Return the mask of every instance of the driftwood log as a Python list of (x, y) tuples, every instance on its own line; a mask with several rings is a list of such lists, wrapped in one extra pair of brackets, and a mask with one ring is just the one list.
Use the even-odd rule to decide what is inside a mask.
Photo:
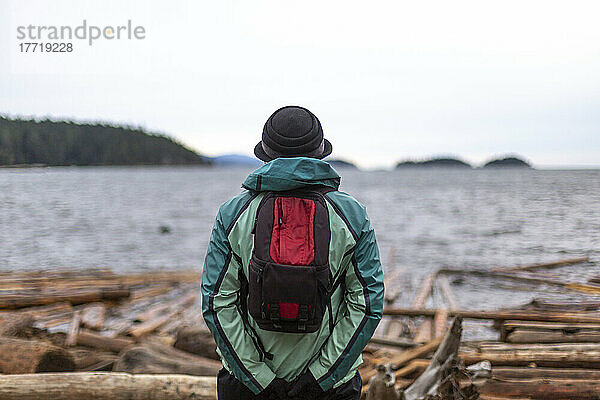
[(528, 329), (518, 328), (520, 329), (515, 329), (506, 335), (505, 341), (511, 343), (579, 343), (600, 342), (600, 330), (587, 330), (585, 329), (572, 332), (568, 331), (550, 330)]
[(447, 308), (451, 310), (455, 310), (459, 308), (458, 306), (458, 302), (452, 290), (449, 282), (446, 275), (439, 275), (437, 279), (438, 284), (441, 291), (444, 297), (444, 299), (447, 305)]
[(544, 400), (550, 399), (555, 400), (560, 400), (597, 399), (600, 392), (600, 381), (588, 379), (584, 380), (556, 379), (545, 378), (524, 380), (523, 379), (507, 380), (505, 379), (499, 380), (492, 378), (479, 388), (482, 394), (486, 396), (500, 396), (503, 398)]
[(404, 391), (402, 398), (404, 400), (417, 400), (422, 398), (429, 394), (436, 394), (443, 379), (449, 375), (450, 369), (457, 360), (457, 355), (462, 333), (462, 319), (458, 316), (454, 321), (451, 328), (444, 338), (426, 370), (417, 378), (413, 384)]
[(554, 343), (577, 342), (600, 342), (600, 324), (551, 323), (547, 322), (515, 321), (505, 321), (501, 327), (501, 340), (513, 343)]
[(139, 338), (150, 333), (163, 326), (178, 315), (180, 314), (181, 310), (173, 310), (167, 314), (159, 316), (151, 320), (146, 321), (140, 324), (133, 326), (129, 329), (129, 334), (137, 338)]
[(129, 338), (125, 338), (121, 337), (117, 338), (113, 338), (101, 335), (100, 334), (85, 330), (80, 330), (77, 335), (76, 340), (76, 344), (80, 346), (84, 346), (107, 351), (118, 353), (124, 349), (134, 344), (133, 340)]
[(138, 302), (145, 299), (149, 297), (155, 297), (173, 290), (172, 284), (168, 283), (153, 285), (149, 287), (145, 287), (140, 289), (133, 289), (130, 298), (131, 302)]
[(547, 378), (551, 379), (582, 380), (586, 379), (600, 381), (600, 370), (590, 369), (564, 368), (542, 368), (520, 367), (494, 367), (492, 373), (492, 377), (499, 379), (520, 379), (524, 380), (531, 379), (540, 379)]
[(437, 273), (448, 275), (452, 274), (478, 276), (498, 279), (502, 279), (522, 282), (537, 286), (544, 285), (559, 287), (564, 289), (587, 293), (590, 294), (600, 294), (600, 285), (595, 285), (562, 281), (555, 279), (549, 279), (549, 277), (540, 274), (536, 275), (532, 273), (520, 273), (512, 271), (508, 272), (502, 272), (486, 270), (472, 269), (440, 269)]
[[(428, 396), (437, 395), (441, 385), (447, 385), (447, 380), (456, 364), (458, 351), (462, 332), (462, 321), (460, 317), (455, 319), (450, 329), (437, 349), (430, 362), (424, 361), (428, 364), (425, 370), (407, 389), (402, 392), (398, 392), (395, 387), (398, 372), (394, 374), (391, 364), (383, 365), (378, 366), (376, 375), (369, 379), (369, 388), (366, 396), (366, 400), (417, 400), (424, 399)], [(460, 390), (460, 388), (452, 388), (452, 390)], [(441, 396), (442, 399), (450, 398)], [(416, 353), (410, 350), (408, 352)]]
[(369, 343), (393, 347), (406, 348), (411, 348), (417, 346), (417, 343), (411, 339), (399, 337), (400, 338), (387, 337), (389, 336), (383, 337), (377, 337), (373, 336), (370, 340)]
[[(388, 362), (396, 368), (399, 368), (407, 364), (413, 360), (427, 355), (434, 352), (442, 342), (442, 338), (438, 338), (433, 340), (426, 344), (418, 346), (395, 355), (389, 358)], [(363, 381), (363, 385), (367, 384), (371, 378), (377, 374), (377, 370), (373, 369), (367, 369), (363, 367), (361, 373)]]
[(72, 304), (80, 304), (108, 300), (115, 300), (129, 297), (131, 291), (127, 288), (115, 287), (113, 288), (105, 288), (80, 290), (69, 292), (56, 291), (48, 293), (25, 294), (15, 295), (7, 295), (0, 298), (0, 309), (15, 309), (32, 306), (45, 305), (62, 302), (68, 302)]
[(36, 400), (41, 399), (64, 400), (200, 400), (216, 400), (216, 377), (197, 377), (186, 375), (133, 375), (125, 373), (115, 373), (69, 373), (35, 374), (0, 376), (0, 398), (4, 400)]
[[(396, 266), (392, 269), (394, 265), (394, 259), (396, 251), (396, 247), (392, 247), (389, 254), (387, 267), (384, 271), (384, 282), (385, 290), (384, 299), (387, 304), (392, 305), (401, 294), (402, 288), (399, 282), (405, 272), (405, 268)], [(379, 329), (386, 338), (398, 338), (403, 331), (404, 325), (399, 321), (387, 318), (382, 321)]]
[(112, 364), (117, 360), (117, 356), (112, 353), (96, 351), (87, 349), (69, 349), (68, 351), (74, 360), (75, 366), (75, 370), (79, 371), (88, 370), (99, 370), (96, 368), (102, 367), (104, 371), (110, 366), (108, 370), (112, 370)]
[(34, 306), (20, 309), (17, 313), (31, 315), (37, 318), (49, 315), (54, 313), (58, 313), (68, 311), (72, 311), (73, 309), (72, 305), (67, 302), (60, 302), (48, 305), (42, 306)]
[(34, 321), (34, 316), (27, 314), (16, 314), (8, 314), (0, 318), (0, 336), (18, 337), (23, 336), (27, 336), (28, 331), (32, 328)]
[(97, 276), (90, 276), (80, 275), (76, 272), (71, 276), (58, 274), (45, 276), (30, 276), (16, 274), (12, 274), (8, 277), (3, 277), (0, 281), (0, 288), (6, 289), (16, 287), (25, 288), (29, 288), (38, 290), (43, 287), (86, 288), (91, 286), (96, 287), (103, 287), (114, 286), (129, 287), (137, 285), (152, 285), (172, 283), (176, 284), (189, 283), (198, 283), (201, 279), (201, 273), (197, 271), (165, 271), (161, 272), (147, 272), (134, 274)]
[(82, 325), (90, 329), (99, 330), (101, 329), (104, 323), (106, 315), (106, 306), (102, 303), (93, 303), (85, 306), (82, 311), (81, 320)]
[(556, 311), (571, 311), (575, 312), (584, 311), (596, 311), (600, 309), (600, 302), (596, 301), (582, 300), (577, 300), (573, 299), (567, 302), (550, 300), (541, 298), (535, 298), (518, 308), (525, 310)]
[(217, 372), (221, 369), (221, 363), (214, 360), (186, 353), (170, 347), (156, 344), (147, 344), (143, 346), (137, 346), (124, 350), (120, 356), (119, 360), (114, 365), (113, 371), (118, 372), (163, 374), (183, 374), (203, 376), (202, 375), (216, 376)]
[(77, 335), (79, 331), (81, 322), (81, 312), (82, 311), (78, 310), (73, 313), (73, 317), (65, 341), (65, 346), (70, 347), (75, 346), (76, 342)]
[(216, 351), (216, 344), (210, 331), (202, 327), (184, 327), (177, 331), (174, 347), (183, 351), (212, 359), (219, 360), (219, 357)]
[(71, 355), (63, 349), (48, 343), (40, 341), (26, 340), (11, 338), (0, 338), (0, 373), (5, 374), (19, 374), (41, 372), (50, 372), (73, 371), (75, 368), (75, 364)]
[(159, 304), (138, 315), (135, 319), (137, 321), (141, 321), (141, 323), (132, 327), (129, 331), (131, 335), (137, 338), (141, 337), (158, 329), (164, 326), (184, 311), (188, 307), (194, 304), (198, 295), (198, 290), (194, 289), (181, 297), (164, 304)]
[(554, 262), (541, 263), (525, 265), (514, 267), (507, 268), (499, 267), (494, 268), (495, 271), (508, 272), (516, 272), (531, 271), (539, 269), (555, 268), (558, 267), (577, 264), (586, 262), (590, 261), (588, 257), (578, 257), (580, 258), (575, 258), (559, 260)]
[(396, 389), (396, 380), (390, 364), (379, 365), (377, 369), (377, 374), (369, 380), (369, 387), (366, 396), (366, 400), (399, 400), (399, 394)]
[(164, 303), (160, 303), (147, 309), (147, 310), (137, 315), (134, 319), (135, 321), (144, 322), (155, 319), (161, 315), (167, 313), (171, 310), (180, 310), (194, 303), (198, 296), (198, 291), (194, 289), (185, 294), (181, 297), (175, 299), (171, 301)]
[(424, 343), (429, 342), (432, 338), (432, 332), (433, 328), (432, 323), (432, 318), (427, 318), (423, 320), (416, 330), (413, 340), (417, 343)]
[(398, 282), (403, 275), (404, 271), (401, 267), (395, 267), (392, 271), (384, 273), (384, 284), (386, 289), (384, 298), (386, 302), (390, 304), (394, 303), (399, 296), (401, 292), (401, 288)]
[[(509, 320), (548, 322), (577, 323), (589, 323), (600, 324), (600, 315), (589, 313), (578, 313), (570, 312), (566, 313), (558, 312), (541, 312), (529, 310), (503, 311), (478, 311), (456, 310), (448, 310), (448, 316), (452, 317), (456, 316), (460, 316), (465, 319), (498, 320), (502, 321)], [(431, 309), (393, 308), (384, 308), (383, 314), (390, 316), (427, 316), (432, 317), (440, 310)]]
[(421, 374), (430, 364), (430, 360), (422, 359), (415, 359), (408, 363), (406, 366), (399, 369), (394, 373), (396, 379), (405, 378), (415, 377)]
[(515, 344), (503, 343), (487, 344), (483, 343), (464, 345), (460, 347), (460, 357), (464, 359), (466, 365), (470, 365), (485, 360), (490, 361), (493, 366), (522, 366), (535, 365), (539, 367), (561, 368), (591, 368), (596, 369), (600, 368), (600, 344), (585, 344), (581, 343), (563, 344)]
[(432, 330), (433, 328), (433, 338), (443, 337), (446, 333), (447, 326), (448, 322), (448, 313), (446, 309), (439, 309), (434, 318), (433, 325)]
[[(427, 300), (430, 296), (433, 289), (433, 285), (437, 274), (435, 272), (429, 274), (424, 278), (418, 291), (411, 305), (411, 308), (416, 309), (420, 309), (424, 307)], [(414, 340), (421, 343), (430, 341), (432, 337), (432, 319), (426, 317), (419, 327), (415, 329), (413, 323), (410, 330), (414, 332)]]

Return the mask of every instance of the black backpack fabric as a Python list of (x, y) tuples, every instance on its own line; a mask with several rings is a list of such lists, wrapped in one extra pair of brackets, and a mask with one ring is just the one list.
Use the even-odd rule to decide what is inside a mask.
[(324, 194), (334, 189), (322, 187), (315, 189), (284, 192), (267, 192), (258, 207), (254, 227), (254, 247), (248, 271), (248, 311), (261, 329), (272, 331), (295, 333), (309, 333), (317, 331), (321, 325), (325, 311), (330, 301), (331, 274), (328, 262), (330, 237), (329, 215)]

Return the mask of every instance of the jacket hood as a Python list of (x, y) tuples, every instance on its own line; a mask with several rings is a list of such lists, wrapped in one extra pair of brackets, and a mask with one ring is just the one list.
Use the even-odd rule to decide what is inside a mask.
[(284, 191), (319, 185), (323, 185), (328, 186), (337, 190), (340, 184), (341, 178), (331, 165), (324, 161), (312, 158), (302, 157), (293, 157), (291, 158), (278, 158), (267, 163), (250, 174), (246, 179), (242, 185), (243, 188), (254, 191)]

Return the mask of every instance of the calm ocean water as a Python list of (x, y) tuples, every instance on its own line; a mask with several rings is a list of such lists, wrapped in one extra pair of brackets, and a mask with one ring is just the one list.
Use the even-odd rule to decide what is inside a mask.
[[(377, 234), (385, 269), (399, 268), (404, 272), (395, 284), (403, 289), (398, 304), (409, 305), (422, 276), (440, 267), (467, 268), (489, 268), (496, 265), (509, 266), (588, 255), (593, 262), (550, 272), (564, 278), (584, 281), (590, 276), (600, 274), (600, 171), (472, 170), (417, 170), (370, 172), (342, 170), (342, 190), (349, 192), (366, 205)], [(249, 170), (191, 167), (96, 167), (84, 168), (0, 169), (0, 270), (70, 267), (109, 267), (119, 271), (151, 269), (201, 268), (213, 220), (219, 205), (240, 190), (240, 184)], [(535, 297), (572, 298), (584, 295), (561, 292), (549, 287), (533, 288), (510, 282), (497, 282), (475, 277), (451, 281), (462, 308), (481, 309), (516, 305)], [(436, 290), (427, 306), (441, 305), (443, 299)], [(172, 232), (162, 235), (159, 226), (168, 226)]]

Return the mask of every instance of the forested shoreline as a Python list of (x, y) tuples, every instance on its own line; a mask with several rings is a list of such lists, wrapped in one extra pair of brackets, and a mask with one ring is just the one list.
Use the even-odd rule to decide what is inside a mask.
[(209, 164), (210, 160), (179, 143), (168, 136), (150, 133), (140, 128), (94, 123), (80, 123), (69, 121), (37, 120), (11, 119), (0, 115), (0, 165), (41, 165), (56, 166), (79, 165), (162, 165)]

